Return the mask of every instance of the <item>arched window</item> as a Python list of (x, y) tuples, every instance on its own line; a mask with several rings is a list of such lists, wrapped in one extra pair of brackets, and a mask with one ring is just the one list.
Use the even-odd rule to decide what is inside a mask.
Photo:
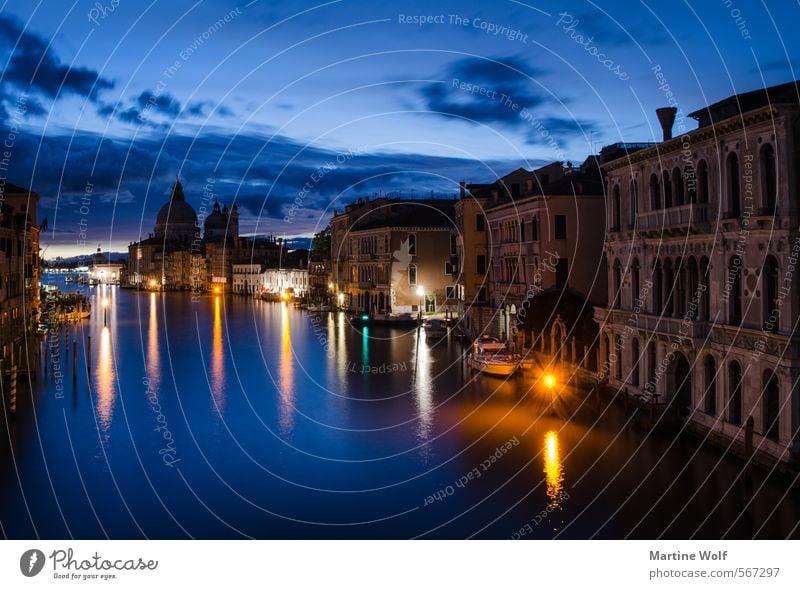
[(618, 185), (613, 187), (612, 220), (612, 231), (619, 231), (621, 228), (621, 205), (620, 190)]
[(531, 240), (534, 241), (538, 241), (538, 217), (534, 216), (532, 220), (531, 227)]
[(729, 217), (738, 218), (741, 213), (740, 181), (739, 162), (737, 153), (731, 153), (727, 160), (728, 199), (729, 209), (730, 213)]
[(622, 355), (621, 351), (622, 347), (620, 335), (614, 337), (616, 345), (615, 348), (616, 359), (615, 366), (615, 375), (618, 380), (622, 380)]
[(773, 371), (765, 370), (762, 377), (763, 389), (762, 397), (763, 405), (763, 427), (762, 432), (765, 437), (777, 441), (779, 438), (780, 409), (779, 388), (779, 380)]
[(674, 167), (672, 174), (672, 186), (675, 206), (680, 206), (684, 204), (684, 188), (683, 175), (681, 171), (678, 167)]
[(716, 414), (716, 364), (714, 358), (710, 353), (705, 358), (704, 364), (705, 388), (704, 409), (707, 414), (715, 416)]
[(703, 287), (700, 299), (700, 307), (698, 310), (698, 317), (707, 320), (710, 316), (711, 309), (710, 304), (710, 290), (709, 286), (710, 282), (710, 267), (708, 258), (704, 256), (700, 259), (699, 278), (699, 282)]
[(621, 308), (621, 295), (622, 279), (621, 264), (619, 259), (615, 259), (613, 266), (613, 306), (615, 308)]
[(740, 324), (742, 319), (742, 282), (741, 278), (742, 268), (742, 262), (740, 256), (733, 256), (729, 263), (726, 287), (731, 289), (728, 294), (729, 300), (729, 323), (733, 325)]
[(640, 267), (638, 259), (634, 258), (631, 264), (631, 297), (633, 302), (632, 306), (638, 306), (640, 311), (644, 311), (644, 302), (638, 300), (641, 296), (640, 283)]
[(638, 387), (640, 383), (639, 371), (640, 361), (640, 348), (638, 338), (633, 338), (631, 349), (631, 370), (630, 381), (632, 385)]
[(673, 206), (673, 198), (672, 185), (669, 172), (665, 170), (662, 175), (663, 200), (665, 208), (669, 208)]
[(699, 273), (697, 263), (694, 257), (690, 257), (686, 265), (686, 297), (689, 299), (686, 304), (686, 308), (691, 319), (695, 320), (700, 316), (701, 296), (699, 277)]
[(729, 387), (728, 392), (728, 421), (736, 425), (741, 425), (742, 421), (742, 370), (740, 365), (736, 360), (729, 363), (728, 372), (728, 383)]
[(654, 284), (653, 293), (653, 307), (652, 311), (655, 313), (661, 313), (663, 306), (663, 283), (662, 268), (660, 260), (656, 260), (653, 270), (653, 280)]
[(660, 187), (657, 175), (655, 173), (650, 176), (650, 186), (651, 206), (653, 210), (657, 210), (661, 208), (661, 196)]
[(686, 186), (686, 203), (697, 203), (697, 177), (696, 170), (693, 170), (691, 166), (687, 166), (684, 170), (683, 175)]
[(648, 350), (648, 365), (649, 377), (648, 385), (654, 387), (654, 385), (656, 374), (656, 368), (657, 358), (656, 347), (655, 342), (651, 341), (647, 346)]
[(779, 325), (778, 300), (779, 274), (778, 263), (774, 256), (768, 255), (765, 260), (762, 273), (763, 285), (764, 314), (763, 323), (765, 331), (779, 331)]
[(408, 254), (412, 256), (416, 256), (416, 235), (412, 233), (408, 235)]
[(633, 227), (636, 223), (636, 219), (638, 215), (638, 186), (636, 180), (632, 180), (630, 183), (630, 225)]
[(709, 177), (708, 166), (705, 160), (700, 160), (697, 166), (697, 177), (698, 199), (699, 203), (707, 204), (709, 201)]
[(772, 144), (766, 144), (761, 148), (760, 163), (760, 168), (762, 179), (762, 189), (763, 193), (762, 200), (764, 210), (761, 214), (770, 215), (775, 214), (775, 207), (777, 200), (777, 176), (775, 152)]
[[(665, 304), (663, 311), (666, 316), (671, 316), (674, 311), (674, 299), (675, 285), (674, 274), (671, 260), (667, 259), (664, 263), (663, 278), (663, 287), (665, 291), (663, 296)], [(660, 312), (661, 308), (654, 311)]]

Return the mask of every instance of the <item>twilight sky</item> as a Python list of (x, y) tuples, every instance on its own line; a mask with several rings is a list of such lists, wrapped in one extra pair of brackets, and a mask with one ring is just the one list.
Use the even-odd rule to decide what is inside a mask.
[(588, 154), (616, 141), (650, 141), (661, 137), (654, 110), (667, 104), (665, 82), (686, 114), (731, 94), (796, 79), (800, 6), (796, 1), (638, 2), (634, 1), (572, 2), (489, 0), (480, 2), (345, 0), (324, 2), (215, 0), (194, 2), (10, 0), (0, 7), (0, 102), (8, 181), (33, 188), (42, 195), (40, 217), (48, 217), (49, 227), (41, 242), (46, 257), (88, 253), (98, 246), (117, 251), (150, 231), (176, 174), (181, 175), (188, 201), (199, 211), (205, 188), (226, 203), (239, 202), (242, 231), (301, 237), (325, 226), (333, 209), (361, 195), (383, 192), (453, 195), (459, 180), (487, 182), (521, 165), (530, 168), (555, 160), (583, 161)]

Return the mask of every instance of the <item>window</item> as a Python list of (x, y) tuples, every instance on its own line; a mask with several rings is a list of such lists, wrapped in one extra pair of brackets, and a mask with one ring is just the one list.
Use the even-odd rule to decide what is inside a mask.
[(779, 315), (778, 311), (779, 299), (778, 295), (779, 281), (779, 273), (777, 260), (773, 256), (767, 255), (762, 273), (764, 284), (763, 283), (764, 314), (763, 325), (765, 331), (777, 331), (779, 327), (778, 322)]
[(715, 416), (717, 412), (716, 409), (716, 364), (713, 356), (709, 354), (706, 356), (704, 364), (705, 378), (705, 395), (704, 408), (706, 413), (710, 415)]
[(776, 195), (777, 189), (777, 183), (776, 162), (774, 148), (769, 144), (765, 144), (761, 151), (760, 163), (761, 167), (763, 196), (762, 200), (764, 208), (763, 214), (770, 215), (774, 214), (775, 205), (777, 201)]
[(672, 186), (674, 193), (675, 206), (682, 206), (684, 203), (684, 190), (683, 175), (681, 169), (677, 167), (673, 169), (672, 176)]
[(455, 234), (451, 234), (450, 243), (450, 255), (453, 256), (457, 255), (457, 235)]
[(409, 251), (409, 255), (414, 256), (415, 256), (417, 252), (416, 249), (416, 235), (414, 234), (409, 234), (408, 237)]
[(638, 188), (636, 180), (632, 180), (630, 183), (630, 223), (631, 227), (635, 226), (636, 220), (638, 213)]
[(640, 268), (638, 259), (634, 259), (631, 264), (631, 279), (632, 291), (631, 295), (632, 301), (632, 307), (637, 308), (638, 311), (643, 310), (644, 305), (643, 301), (638, 301), (642, 294), (640, 291)]
[(701, 160), (698, 165), (697, 171), (698, 189), (698, 201), (704, 204), (709, 202), (709, 179), (708, 166), (705, 160)]
[(728, 374), (729, 390), (728, 412), (729, 416), (728, 420), (735, 425), (741, 425), (742, 417), (742, 369), (738, 362), (734, 361), (729, 364)]
[(476, 216), (476, 231), (480, 232), (484, 232), (485, 230), (485, 224), (486, 220), (485, 217), (482, 212), (478, 212)]
[(554, 223), (555, 239), (567, 239), (567, 220), (566, 215), (555, 215), (554, 219)]
[(452, 275), (457, 274), (457, 265), (450, 262), (445, 262), (445, 266), (444, 273), (446, 275)]
[(763, 392), (762, 397), (764, 406), (763, 409), (763, 426), (762, 431), (764, 436), (769, 439), (776, 441), (779, 439), (779, 427), (780, 421), (779, 416), (780, 410), (779, 387), (779, 382), (777, 377), (773, 371), (765, 370), (762, 377), (763, 387)]
[(486, 287), (479, 287), (477, 292), (476, 297), (477, 302), (482, 303), (483, 303), (487, 302), (486, 289)]
[(663, 197), (664, 207), (669, 208), (673, 206), (672, 184), (669, 172), (664, 171), (662, 177), (662, 184), (664, 199)]
[(486, 259), (485, 255), (477, 255), (476, 260), (476, 274), (480, 275), (484, 275), (486, 272)]
[(640, 357), (640, 346), (637, 338), (633, 338), (632, 343), (631, 363), (632, 363), (630, 380), (632, 385), (638, 387), (640, 383), (639, 373)]
[(531, 240), (534, 241), (538, 241), (538, 219), (539, 218), (535, 217), (532, 219), (531, 226)]
[(417, 281), (417, 266), (414, 264), (409, 264), (408, 269), (408, 277), (409, 285), (416, 285)]
[(454, 286), (446, 286), (445, 289), (445, 297), (448, 299), (455, 299), (456, 297), (456, 287)]
[(741, 274), (742, 270), (741, 266), (742, 262), (740, 257), (735, 256), (730, 259), (728, 271), (728, 281), (725, 287), (727, 288), (730, 284), (729, 303), (729, 323), (736, 325), (742, 322), (742, 287)]
[(619, 231), (620, 227), (621, 217), (621, 205), (620, 190), (618, 185), (614, 187), (613, 192), (612, 215), (612, 231)]
[(656, 174), (652, 174), (650, 178), (650, 186), (651, 202), (651, 206), (653, 210), (657, 210), (661, 208), (661, 203), (660, 188), (658, 178)]
[(612, 284), (613, 291), (612, 308), (621, 308), (622, 286), (622, 280), (621, 263), (617, 258), (613, 265), (613, 286)]
[(731, 153), (728, 158), (727, 162), (728, 180), (728, 196), (730, 208), (730, 213), (729, 217), (738, 218), (741, 212), (740, 193), (739, 161), (736, 153)]
[(519, 241), (524, 243), (525, 239), (525, 225), (523, 220), (520, 220), (519, 225), (520, 234), (520, 238)]
[(565, 288), (568, 283), (568, 263), (567, 259), (563, 258), (559, 258), (556, 264), (555, 278), (556, 282), (556, 288)]

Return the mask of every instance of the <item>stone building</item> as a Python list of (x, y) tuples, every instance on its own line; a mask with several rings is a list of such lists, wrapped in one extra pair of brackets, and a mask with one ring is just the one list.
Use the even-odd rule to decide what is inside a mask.
[(456, 284), (454, 220), (454, 202), (438, 199), (405, 200), (390, 198), (371, 199), (361, 199), (346, 207), (343, 213), (335, 215), (331, 222), (331, 280), (340, 306), (349, 306), (360, 312), (381, 315), (416, 313), (421, 309), (427, 313), (441, 312), (456, 305)]
[[(486, 333), (528, 347), (545, 340), (547, 345), (538, 349), (556, 354), (562, 352), (564, 346), (574, 344), (580, 353), (593, 348), (597, 329), (592, 319), (595, 305), (604, 305), (606, 301), (606, 275), (602, 250), (604, 226), (596, 221), (602, 218), (605, 208), (601, 173), (596, 158), (591, 157), (578, 169), (558, 161), (524, 174), (519, 170), (490, 184), (467, 185), (456, 208), (460, 242), (458, 249), (461, 266), (459, 293), (462, 298), (462, 326), (473, 338)], [(549, 337), (538, 339), (543, 333), (549, 334), (556, 320), (566, 328), (565, 339), (552, 345)]]
[[(0, 343), (4, 360), (15, 354), (15, 361), (19, 361), (19, 349), (23, 342), (26, 331), (33, 328), (39, 321), (40, 306), (39, 287), (40, 268), (38, 210), (39, 195), (32, 191), (5, 182), (0, 185)], [(11, 352), (15, 345), (17, 352)]]
[(676, 108), (658, 110), (664, 133), (663, 142), (606, 163), (608, 200), (606, 246), (609, 304), (595, 313), (601, 332), (601, 377), (628, 394), (670, 405), (723, 444), (741, 448), (748, 420), (752, 418), (757, 456), (791, 460), (798, 453), (798, 390), (795, 383), (800, 375), (800, 348), (794, 332), (800, 313), (796, 267), (800, 246), (798, 197), (798, 157), (800, 108), (796, 83), (792, 83), (732, 96), (688, 115), (700, 122), (697, 129), (672, 138)]

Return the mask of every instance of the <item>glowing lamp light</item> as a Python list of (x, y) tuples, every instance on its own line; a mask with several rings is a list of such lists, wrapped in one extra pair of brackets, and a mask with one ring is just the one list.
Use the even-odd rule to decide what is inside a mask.
[(365, 314), (361, 316), (361, 320), (364, 321), (368, 321), (370, 316)]
[(422, 297), (424, 296), (425, 292), (424, 287), (420, 285), (420, 286), (417, 287), (416, 292), (417, 296)]
[(149, 282), (150, 289), (151, 288), (156, 288), (157, 286), (157, 282), (155, 279), (151, 279)]
[(214, 292), (216, 293), (220, 293), (221, 290), (219, 286), (215, 287), (214, 288)]
[(102, 301), (102, 305), (105, 309), (106, 308), (109, 306), (109, 300), (106, 298), (105, 297)]
[(338, 301), (339, 305), (343, 305), (344, 301), (344, 295), (343, 293), (339, 293), (337, 299), (338, 297)]
[(553, 375), (549, 374), (547, 374), (544, 379), (544, 383), (545, 385), (548, 389), (552, 389), (555, 385), (555, 379)]

